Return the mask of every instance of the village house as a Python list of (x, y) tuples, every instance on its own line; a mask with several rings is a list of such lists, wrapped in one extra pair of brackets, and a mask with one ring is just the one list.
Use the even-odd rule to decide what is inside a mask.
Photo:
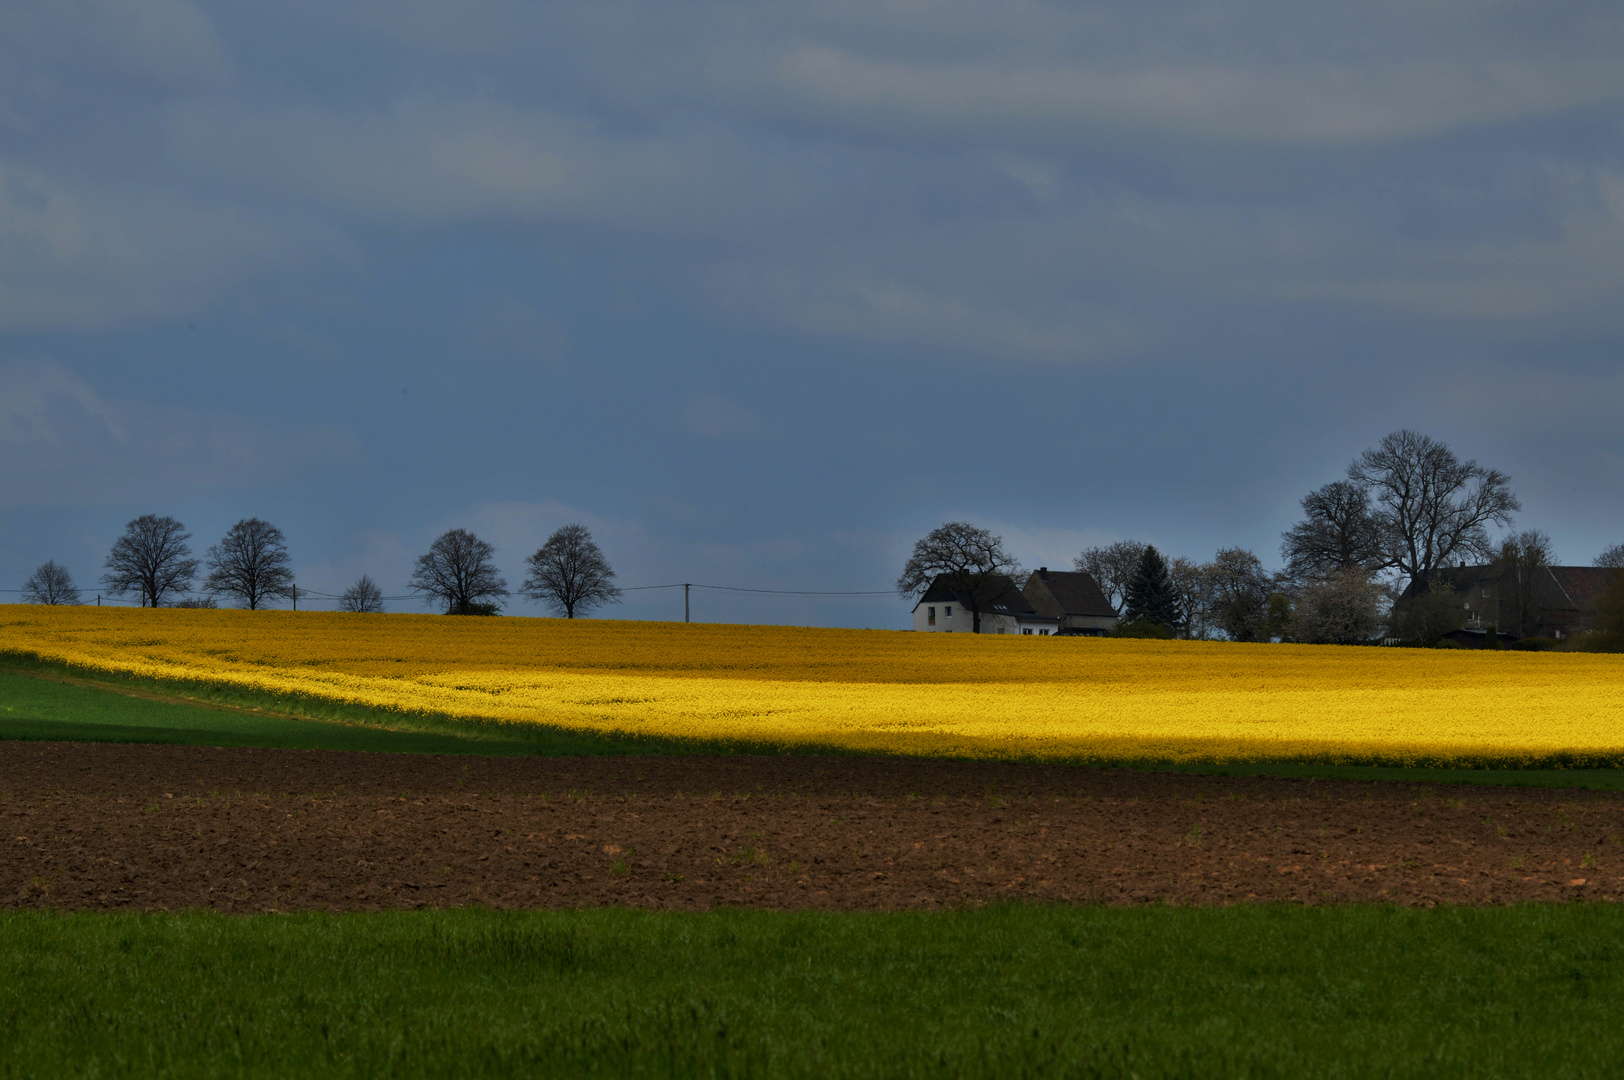
[[(990, 598), (980, 604), (981, 634), (1021, 634), (1047, 636), (1058, 628), (1059, 622), (1055, 617), (1039, 614), (1009, 576), (998, 575), (988, 578), (983, 593)], [(914, 629), (921, 631), (948, 632), (973, 632), (974, 618), (968, 592), (942, 574), (934, 580), (913, 609)]]
[(1037, 613), (1059, 618), (1058, 629), (1088, 636), (1106, 636), (1117, 626), (1117, 613), (1092, 575), (1079, 571), (1051, 571), (1046, 567), (1041, 567), (1028, 578), (1022, 592)]
[[(1608, 584), (1610, 568), (1575, 566), (1556, 566), (1527, 569), (1494, 565), (1457, 566), (1434, 571), (1433, 580), (1451, 586), (1462, 604), (1463, 628), (1446, 636), (1468, 647), (1482, 647), (1491, 627), (1502, 640), (1514, 641), (1523, 636), (1547, 637), (1560, 640), (1593, 627), (1597, 600)], [(1519, 597), (1526, 597), (1528, 612), (1526, 628), (1519, 626)], [(1414, 582), (1406, 588), (1400, 600), (1413, 596)], [(1524, 588), (1520, 574), (1531, 574)]]
[[(1116, 616), (1092, 577), (1086, 573), (1054, 572), (1044, 568), (1032, 574), (1023, 589), (1007, 576), (1000, 575), (990, 579), (984, 593), (992, 598), (981, 604), (981, 633), (1049, 636), (1061, 631), (1102, 636), (1116, 625)], [(913, 608), (914, 630), (930, 632), (972, 632), (974, 620), (969, 594), (944, 574), (935, 579)]]

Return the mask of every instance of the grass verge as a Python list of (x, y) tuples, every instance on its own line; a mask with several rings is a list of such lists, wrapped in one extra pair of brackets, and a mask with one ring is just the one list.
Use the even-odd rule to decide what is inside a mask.
[(26, 667), (9, 658), (0, 673), (0, 739), (122, 742), (455, 754), (536, 754), (553, 756), (671, 752), (671, 746), (651, 740), (621, 739), (536, 726), (484, 725), (340, 706), (301, 710), (298, 703), (134, 680), (90, 679), (79, 673), (37, 665)]
[(651, 912), (615, 909), (511, 913), (471, 910), (361, 915), (110, 915), (15, 912), (0, 916), (0, 1075), (195, 1076), (1063, 1076), (1612, 1076), (1624, 1054), (1624, 910), (1604, 905), (1526, 906), (1493, 909), (1287, 908), (1001, 908), (942, 913)]

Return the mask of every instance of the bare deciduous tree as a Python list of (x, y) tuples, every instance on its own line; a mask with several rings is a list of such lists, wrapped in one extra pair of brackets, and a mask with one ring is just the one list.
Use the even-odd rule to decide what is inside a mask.
[(1350, 480), (1342, 480), (1327, 484), (1305, 496), (1300, 503), (1306, 517), (1283, 535), (1282, 551), (1288, 576), (1299, 579), (1310, 578), (1357, 565), (1371, 572), (1388, 563), (1383, 523), (1372, 509), (1368, 487)]
[(67, 568), (51, 560), (36, 569), (22, 586), (21, 598), (24, 603), (50, 605), (72, 605), (80, 603), (80, 595)]
[(1549, 535), (1539, 530), (1526, 530), (1504, 537), (1495, 561), (1496, 568), (1502, 572), (1500, 602), (1505, 622), (1496, 630), (1514, 632), (1520, 637), (1528, 636), (1536, 631), (1543, 599), (1549, 578), (1548, 569), (1556, 560), (1553, 544)]
[(1206, 567), (1183, 556), (1177, 556), (1167, 561), (1167, 571), (1185, 621), (1177, 630), (1181, 636), (1193, 640), (1207, 640), (1214, 630), (1211, 580)]
[(963, 522), (951, 522), (939, 526), (917, 542), (896, 584), (897, 592), (904, 597), (922, 595), (939, 576), (958, 591), (962, 602), (971, 612), (973, 633), (980, 633), (982, 609), (1008, 589), (1009, 580), (1019, 573), (1018, 563), (1003, 547), (1002, 538), (985, 529)]
[(1598, 567), (1618, 569), (1624, 569), (1624, 542), (1610, 546), (1602, 551), (1595, 560), (1594, 565)]
[(283, 532), (275, 526), (258, 518), (240, 519), (228, 532), (219, 544), (210, 547), (205, 556), (209, 573), (203, 584), (204, 591), (235, 596), (251, 610), (257, 610), (266, 599), (292, 596), (294, 580)]
[(500, 607), (500, 598), (510, 595), (505, 583), (492, 563), (495, 548), (468, 531), (460, 528), (447, 531), (434, 541), (429, 551), (418, 559), (410, 581), (411, 587), (446, 602), (448, 614), (471, 614), (492, 613)]
[(527, 558), (528, 574), (520, 589), (521, 594), (568, 618), (587, 614), (594, 608), (603, 604), (620, 602), (623, 593), (613, 584), (614, 572), (587, 528), (580, 524), (569, 524), (555, 531), (538, 551)]
[(1386, 563), (1424, 588), (1432, 572), (1458, 557), (1489, 558), (1493, 553), (1485, 528), (1489, 523), (1507, 524), (1520, 505), (1505, 474), (1479, 465), (1475, 460), (1461, 461), (1445, 444), (1408, 429), (1389, 434), (1374, 448), (1366, 451), (1348, 467), (1349, 480), (1374, 493), (1386, 538)]
[(340, 599), (340, 610), (355, 613), (380, 613), (384, 611), (381, 589), (364, 573), (357, 582), (344, 591)]
[(187, 542), (191, 536), (178, 521), (169, 516), (144, 515), (128, 523), (125, 534), (116, 541), (106, 561), (102, 582), (109, 592), (120, 596), (131, 591), (139, 591), (142, 606), (158, 607), (166, 593), (188, 591), (197, 572), (198, 561), (191, 557)]
[(1086, 549), (1073, 559), (1075, 570), (1089, 573), (1099, 585), (1112, 607), (1120, 611), (1126, 600), (1128, 588), (1140, 563), (1146, 544), (1137, 541), (1122, 540), (1103, 547), (1097, 546)]
[(1231, 548), (1218, 551), (1213, 562), (1203, 568), (1208, 584), (1213, 622), (1233, 642), (1255, 642), (1268, 640), (1269, 597), (1275, 592), (1275, 582), (1255, 554), (1245, 549)]

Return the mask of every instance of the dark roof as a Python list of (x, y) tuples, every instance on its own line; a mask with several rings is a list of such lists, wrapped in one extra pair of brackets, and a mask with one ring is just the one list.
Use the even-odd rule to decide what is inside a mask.
[[(988, 579), (989, 586), (985, 594), (994, 598), (981, 604), (981, 614), (1000, 614), (1020, 617), (1037, 615), (1036, 611), (1016, 586), (1013, 580), (1002, 574)], [(957, 603), (968, 609), (973, 607), (965, 590), (961, 589), (944, 574), (935, 578), (918, 603)]]
[(1027, 584), (1027, 590), (1046, 589), (1060, 607), (1060, 614), (1070, 616), (1091, 616), (1114, 618), (1118, 615), (1091, 574), (1079, 571), (1052, 571), (1043, 569), (1033, 573)]
[[(1473, 565), (1471, 566), (1447, 567), (1436, 568), (1432, 573), (1428, 581), (1449, 585), (1458, 592), (1486, 580), (1498, 581), (1504, 574), (1503, 568), (1491, 565)], [(1417, 582), (1414, 578), (1406, 583), (1400, 599), (1406, 599), (1415, 595)]]
[[(1540, 607), (1553, 610), (1580, 609), (1591, 607), (1606, 587), (1612, 570), (1608, 568), (1576, 566), (1554, 566), (1545, 568), (1548, 572), (1539, 591), (1538, 602)], [(1458, 590), (1469, 588), (1483, 581), (1498, 581), (1506, 576), (1507, 570), (1491, 564), (1441, 568), (1434, 571), (1433, 580), (1445, 583)], [(1406, 598), (1413, 596), (1415, 584), (1412, 580), (1401, 595)]]
[(1550, 568), (1552, 576), (1574, 606), (1582, 609), (1593, 606), (1607, 586), (1614, 570), (1606, 567), (1583, 567), (1563, 566)]

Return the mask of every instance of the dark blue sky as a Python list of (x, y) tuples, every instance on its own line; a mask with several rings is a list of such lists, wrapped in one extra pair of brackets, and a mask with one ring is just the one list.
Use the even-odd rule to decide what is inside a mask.
[[(145, 511), (180, 517), (200, 550), (248, 514), (285, 528), (303, 586), (336, 593), (363, 571), (400, 593), (413, 560), (443, 528), (465, 525), (493, 541), (510, 584), (553, 527), (586, 521), (628, 586), (686, 580), (768, 588), (885, 589), (916, 538), (940, 521), (966, 517), (1001, 531), (1026, 565), (1064, 566), (1081, 546), (1132, 536), (1195, 559), (1240, 544), (1272, 563), (1300, 497), (1394, 427), (1413, 426), (1510, 475), (1526, 507), (1516, 526), (1546, 528), (1564, 561), (1584, 563), (1624, 536), (1624, 17), (1617, 3), (1397, 2), (1334, 8), (1258, 3), (289, 3), (270, 9), (169, 0), (7, 4), (0, 26), (0, 583), (13, 587), (48, 557), (91, 586), (122, 523)], [(889, 598), (815, 600), (705, 594), (697, 618), (906, 626), (906, 605)], [(614, 615), (680, 617), (680, 594), (636, 593)]]

